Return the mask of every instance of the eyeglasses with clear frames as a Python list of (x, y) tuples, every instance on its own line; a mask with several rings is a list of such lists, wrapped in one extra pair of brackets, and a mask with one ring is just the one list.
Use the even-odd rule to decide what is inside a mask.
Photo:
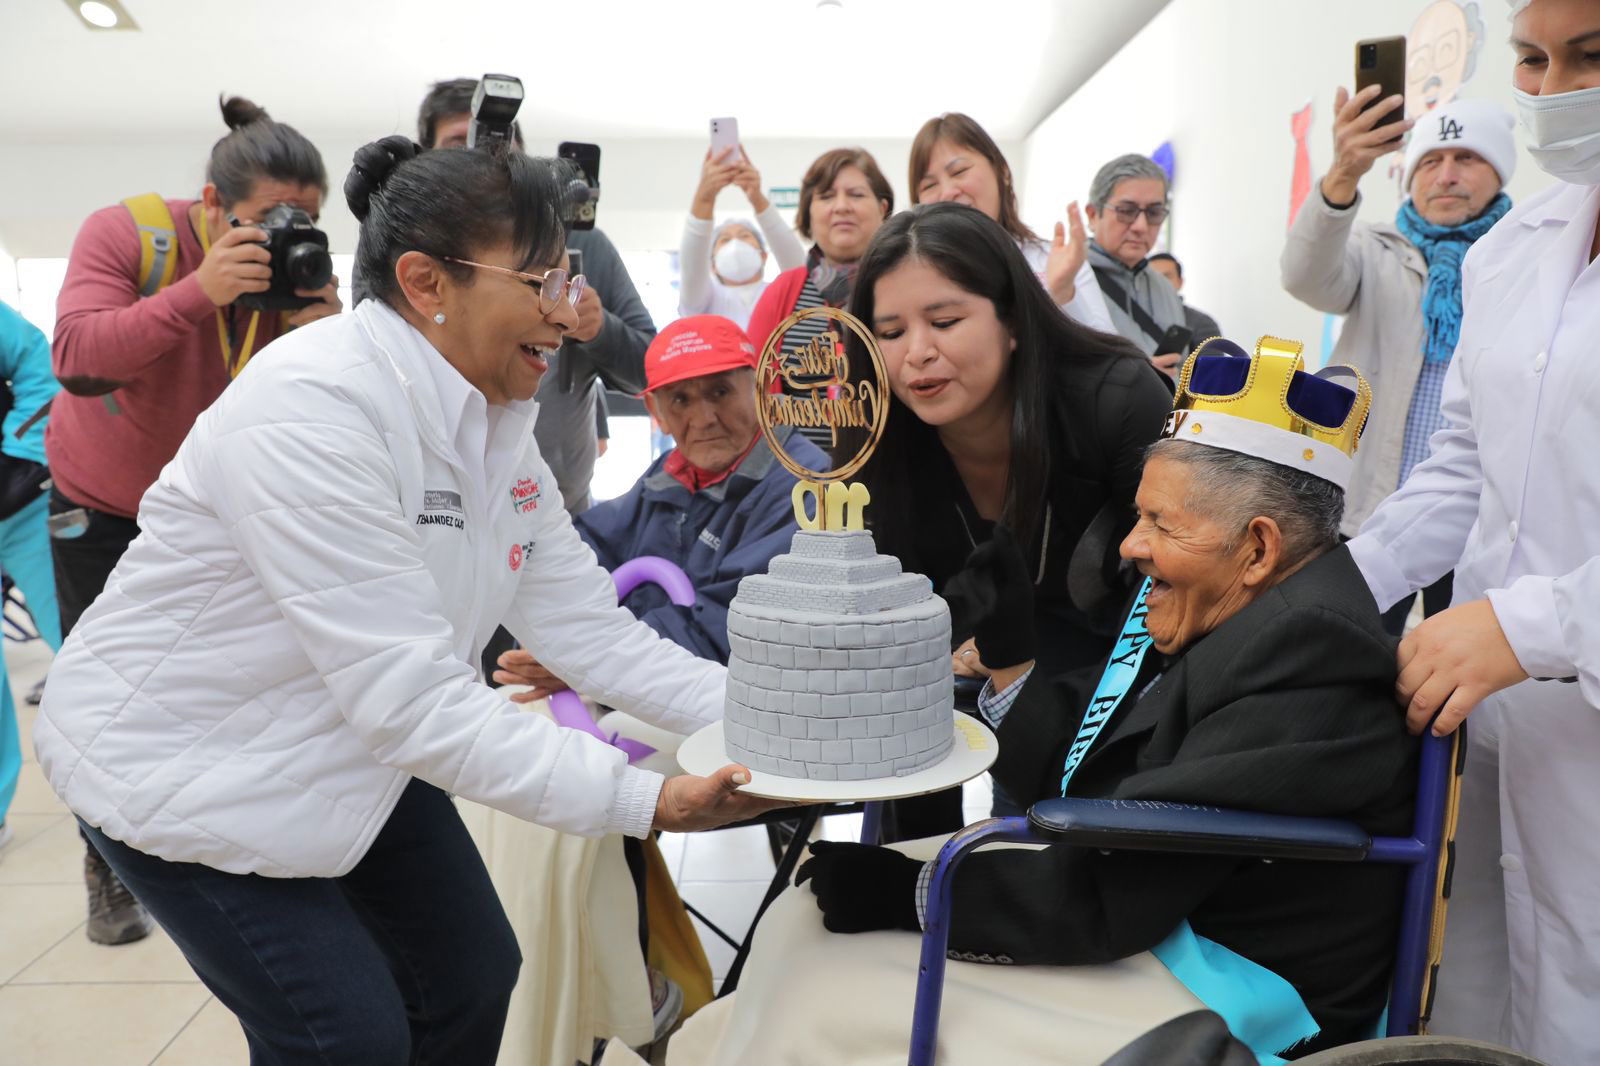
[(1142, 212), (1152, 226), (1159, 227), (1169, 214), (1169, 207), (1165, 204), (1152, 204), (1142, 207), (1132, 202), (1124, 201), (1109, 206), (1110, 209), (1122, 223), (1132, 225)]
[(556, 310), (565, 297), (575, 308), (587, 284), (585, 275), (570, 275), (566, 269), (556, 268), (545, 271), (542, 275), (523, 272), (504, 267), (445, 256), (445, 261), (508, 275), (516, 278), (537, 293), (541, 314), (548, 316)]

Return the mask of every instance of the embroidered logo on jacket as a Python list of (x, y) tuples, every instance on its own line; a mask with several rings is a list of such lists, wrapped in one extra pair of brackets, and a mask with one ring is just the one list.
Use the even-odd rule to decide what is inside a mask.
[(520, 570), (524, 556), (523, 546), (520, 544), (513, 544), (509, 550), (508, 561), (510, 570), (514, 572)]
[(509, 491), (514, 512), (518, 514), (527, 514), (537, 509), (538, 503), (542, 495), (541, 484), (536, 480), (529, 478), (519, 478), (511, 487)]
[(460, 494), (451, 490), (423, 490), (423, 513), (419, 514), (416, 520), (417, 526), (441, 525), (458, 530), (464, 529), (464, 511)]
[(699, 542), (705, 545), (714, 551), (719, 550), (721, 546), (721, 539), (708, 529), (701, 532), (697, 538)]

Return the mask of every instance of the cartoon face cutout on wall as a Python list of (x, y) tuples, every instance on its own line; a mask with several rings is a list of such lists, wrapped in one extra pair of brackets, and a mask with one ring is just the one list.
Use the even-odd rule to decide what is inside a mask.
[(1407, 34), (1406, 114), (1414, 117), (1454, 99), (1461, 85), (1470, 79), (1475, 71), (1477, 56), (1483, 45), (1484, 30), (1476, 0), (1436, 0), (1423, 8)]

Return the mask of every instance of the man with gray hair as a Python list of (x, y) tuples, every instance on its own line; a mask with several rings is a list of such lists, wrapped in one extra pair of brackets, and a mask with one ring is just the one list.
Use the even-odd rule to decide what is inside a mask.
[[(1280, 263), (1284, 289), (1316, 310), (1347, 316), (1330, 361), (1357, 365), (1375, 384), (1375, 396), (1365, 446), (1357, 459), (1343, 530), (1350, 537), (1429, 453), (1429, 439), (1446, 424), (1441, 413), (1442, 386), (1455, 348), (1462, 315), (1461, 267), (1466, 253), (1512, 206), (1501, 188), (1515, 170), (1516, 154), (1510, 114), (1485, 100), (1457, 100), (1414, 120), (1378, 125), (1403, 104), (1399, 95), (1378, 101), (1379, 86), (1371, 86), (1352, 97), (1341, 87), (1335, 96), (1334, 163), (1293, 220)], [(1357, 184), (1378, 159), (1400, 147), (1399, 134), (1412, 129), (1404, 160), (1405, 197), (1393, 224), (1356, 223), (1361, 200)], [(1421, 592), (1425, 616), (1450, 606), (1453, 581), (1448, 573)], [(1390, 633), (1402, 635), (1415, 595), (1405, 597), (1384, 615)]]
[(1093, 236), (1088, 256), (1118, 332), (1151, 357), (1157, 367), (1172, 377), (1194, 338), (1189, 337), (1182, 301), (1165, 277), (1150, 268), (1148, 257), (1169, 211), (1167, 176), (1158, 164), (1143, 155), (1127, 154), (1113, 159), (1100, 168), (1092, 182), (1087, 214)]

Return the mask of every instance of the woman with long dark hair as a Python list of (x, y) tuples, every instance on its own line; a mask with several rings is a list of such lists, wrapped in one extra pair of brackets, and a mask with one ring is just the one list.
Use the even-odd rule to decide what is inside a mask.
[[(1054, 673), (1099, 663), (1112, 647), (1117, 610), (1130, 586), (1119, 566), (1117, 546), (1133, 523), (1133, 501), (1145, 449), (1162, 431), (1173, 395), (1144, 357), (1122, 339), (1090, 330), (1066, 316), (1041, 286), (1011, 236), (982, 212), (962, 204), (921, 204), (887, 221), (861, 261), (849, 311), (871, 327), (886, 360), (891, 393), (887, 424), (879, 447), (860, 475), (874, 500), (866, 513), (880, 549), (944, 589), (1001, 524), (1016, 538), (1033, 585), (1040, 668)], [(988, 676), (970, 638), (972, 623), (959, 596), (952, 604), (957, 674)], [(947, 830), (959, 815), (958, 795), (936, 811), (924, 803), (909, 820), (902, 807), (898, 836)], [(871, 373), (863, 345), (852, 337), (849, 347), (852, 380)]]

